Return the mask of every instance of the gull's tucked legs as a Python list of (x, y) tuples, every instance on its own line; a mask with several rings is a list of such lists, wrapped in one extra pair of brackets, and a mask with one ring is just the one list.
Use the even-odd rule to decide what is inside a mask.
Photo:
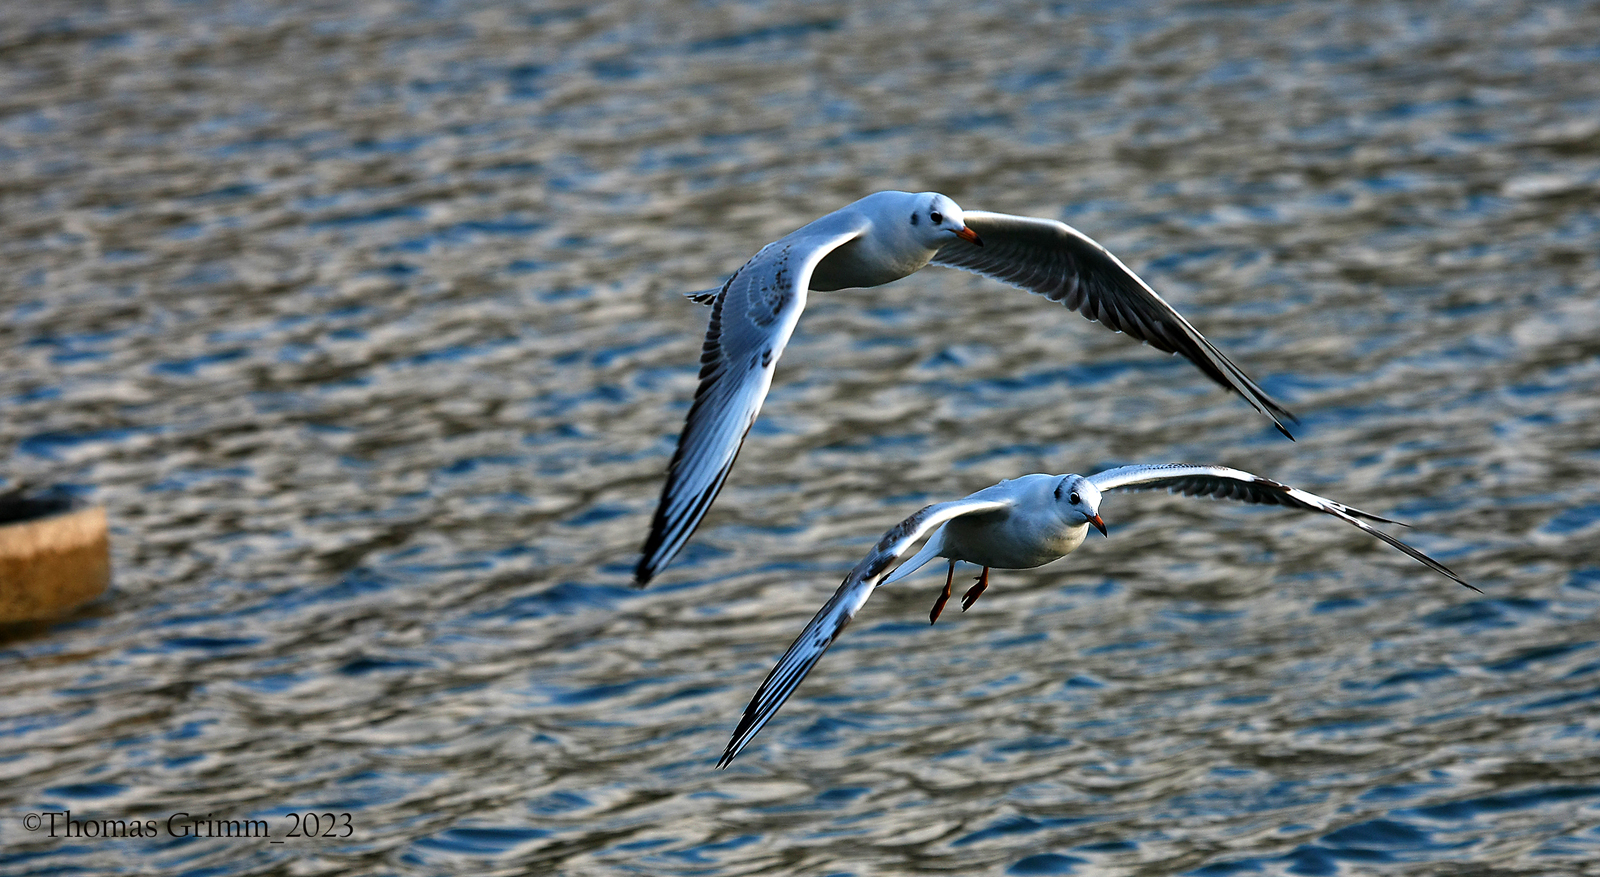
[(948, 564), (947, 580), (941, 594), (937, 599), (930, 612), (930, 624), (935, 624), (951, 594), (953, 577), (956, 561), (952, 559)]
[(989, 567), (985, 566), (975, 584), (964, 594), (962, 610), (965, 611), (970, 608), (988, 587)]

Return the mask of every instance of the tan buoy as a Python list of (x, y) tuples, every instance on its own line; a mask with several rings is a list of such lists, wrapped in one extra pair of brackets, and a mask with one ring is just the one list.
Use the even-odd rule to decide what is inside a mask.
[(110, 581), (110, 563), (106, 513), (103, 507), (80, 507), (69, 499), (0, 497), (0, 623), (49, 619), (61, 616), (104, 592)]

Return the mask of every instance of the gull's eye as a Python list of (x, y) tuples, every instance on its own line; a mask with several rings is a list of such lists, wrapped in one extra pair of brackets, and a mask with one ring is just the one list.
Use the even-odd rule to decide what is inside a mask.
[(929, 217), (933, 224), (937, 225), (941, 223), (943, 218), (942, 214), (937, 211), (930, 211)]
[(1080, 501), (1080, 495), (1076, 492), (1072, 492), (1069, 496), (1069, 502), (1074, 505), (1077, 505)]

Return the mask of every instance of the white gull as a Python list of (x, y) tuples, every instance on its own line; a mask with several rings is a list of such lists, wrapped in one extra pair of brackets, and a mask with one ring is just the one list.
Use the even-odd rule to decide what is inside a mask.
[[(1090, 525), (1107, 532), (1099, 513), (1102, 494), (1114, 490), (1163, 489), (1191, 496), (1204, 496), (1321, 512), (1345, 521), (1474, 591), (1478, 589), (1426, 554), (1365, 522), (1398, 523), (1256, 475), (1221, 466), (1166, 464), (1124, 466), (1088, 476), (1033, 474), (1001, 482), (961, 499), (927, 506), (890, 529), (866, 558), (852, 569), (834, 595), (811, 620), (766, 678), (748, 705), (717, 767), (726, 767), (774, 715), (879, 585), (901, 579), (938, 556), (949, 560), (946, 584), (929, 616), (935, 622), (949, 596), (956, 561), (966, 561), (984, 567), (978, 581), (964, 596), (963, 609), (970, 607), (987, 587), (989, 568), (1024, 569), (1045, 565), (1074, 551), (1084, 540)], [(904, 561), (907, 552), (931, 531), (932, 535), (916, 555)]]
[(1283, 421), (1295, 419), (1124, 264), (1095, 241), (1060, 221), (963, 210), (944, 194), (886, 191), (872, 194), (808, 224), (761, 249), (719, 289), (689, 296), (713, 307), (701, 356), (700, 382), (683, 428), (634, 578), (641, 588), (669, 563), (694, 532), (723, 485), (769, 389), (776, 364), (804, 308), (808, 291), (878, 286), (907, 276), (930, 264), (965, 269), (1034, 292), (1157, 349), (1183, 355), (1214, 382), (1239, 394), (1292, 439)]

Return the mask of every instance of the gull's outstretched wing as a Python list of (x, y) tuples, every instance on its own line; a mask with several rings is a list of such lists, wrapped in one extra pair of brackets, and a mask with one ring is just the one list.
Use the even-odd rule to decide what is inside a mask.
[(1005, 500), (969, 498), (927, 506), (898, 524), (882, 537), (868, 556), (852, 569), (836, 592), (806, 626), (769, 674), (747, 706), (718, 765), (725, 768), (775, 714), (865, 602), (886, 574), (894, 570), (913, 546), (940, 525), (954, 518), (997, 511), (1011, 505)]
[(834, 249), (863, 233), (867, 223), (843, 216), (837, 223), (814, 223), (765, 247), (730, 278), (715, 298), (701, 357), (700, 382), (667, 474), (667, 478), (635, 574), (635, 584), (642, 588), (673, 558), (696, 529), (723, 484), (768, 391), (777, 362), (804, 307), (811, 274), (819, 261)]
[(1276, 505), (1324, 513), (1340, 519), (1383, 541), (1441, 574), (1475, 591), (1479, 590), (1442, 564), (1415, 548), (1367, 524), (1367, 520), (1385, 523), (1401, 523), (1350, 507), (1320, 496), (1242, 471), (1220, 466), (1178, 464), (1124, 466), (1100, 472), (1085, 479), (1101, 491), (1163, 489), (1191, 496), (1207, 496), (1256, 504)]
[(931, 263), (971, 271), (1041, 295), (1165, 352), (1181, 354), (1219, 385), (1238, 393), (1257, 409), (1271, 418), (1280, 432), (1293, 439), (1283, 421), (1296, 418), (1270, 396), (1122, 262), (1095, 241), (1062, 222), (979, 211), (965, 211), (964, 223), (984, 241), (981, 247), (959, 239), (940, 248)]

